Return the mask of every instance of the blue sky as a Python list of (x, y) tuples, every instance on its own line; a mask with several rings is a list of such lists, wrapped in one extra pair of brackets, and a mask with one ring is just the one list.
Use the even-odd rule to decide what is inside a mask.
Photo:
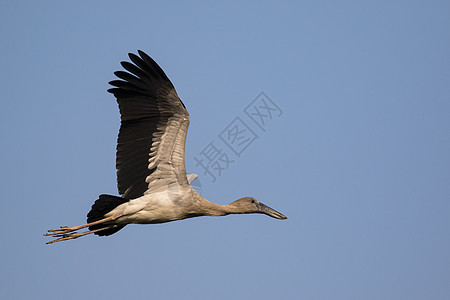
[[(0, 8), (0, 61), (2, 68), (1, 168), (2, 196), (1, 207), (2, 262), (0, 285), (3, 299), (121, 299), (125, 298), (178, 299), (446, 299), (450, 293), (450, 37), (450, 6), (447, 1), (259, 1), (213, 3), (205, 1), (151, 3), (147, 1), (81, 1), (69, 3), (54, 1), (2, 1)], [(217, 218), (205, 217), (158, 225), (132, 225), (105, 239), (94, 236), (47, 246), (43, 233), (54, 226), (82, 224), (94, 200), (102, 193), (117, 194), (115, 172), (115, 147), (119, 123), (117, 103), (106, 90), (121, 62), (138, 49), (144, 50), (160, 64), (175, 86), (191, 117), (186, 153), (187, 171), (199, 173), (203, 197), (223, 205), (244, 196), (252, 196), (288, 216), (284, 222), (261, 215), (242, 215)], [(195, 162), (211, 142), (234, 161), (213, 180)], [(219, 137), (237, 117), (254, 132), (255, 137), (238, 156)], [(262, 130), (245, 112), (262, 91), (283, 112), (269, 119)]]

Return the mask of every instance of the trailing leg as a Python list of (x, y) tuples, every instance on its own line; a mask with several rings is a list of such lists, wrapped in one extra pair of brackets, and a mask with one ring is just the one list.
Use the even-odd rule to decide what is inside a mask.
[(51, 244), (53, 243), (71, 239), (75, 239), (82, 236), (97, 232), (103, 230), (113, 229), (113, 228), (119, 226), (117, 225), (110, 225), (112, 226), (108, 226), (92, 230), (83, 232), (75, 232), (64, 234), (54, 234), (53, 237), (59, 237), (56, 239), (46, 243), (47, 244)]
[[(119, 212), (111, 216), (105, 217), (105, 216), (113, 211), (116, 207), (129, 201), (128, 199), (109, 195), (100, 195), (93, 205), (87, 216), (87, 223), (79, 226), (66, 226), (56, 229), (51, 229), (43, 236), (49, 236), (58, 237), (58, 239), (52, 241), (47, 244), (65, 240), (74, 239), (89, 234), (93, 233), (100, 236), (105, 236), (113, 234), (127, 225), (114, 222), (124, 214)], [(78, 230), (89, 227), (89, 231), (81, 232), (76, 232)]]
[(64, 226), (57, 229), (51, 229), (47, 231), (49, 232), (43, 235), (45, 236), (53, 236), (65, 234), (82, 229), (88, 227), (100, 224), (107, 222), (113, 221), (123, 215), (116, 215), (105, 218), (89, 223), (77, 226)]

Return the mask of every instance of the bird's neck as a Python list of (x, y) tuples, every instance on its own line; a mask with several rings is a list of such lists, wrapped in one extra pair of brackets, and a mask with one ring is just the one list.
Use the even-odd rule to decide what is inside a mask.
[(231, 205), (232, 204), (224, 205), (217, 204), (209, 201), (199, 195), (198, 196), (200, 197), (196, 197), (198, 201), (197, 202), (198, 204), (196, 210), (201, 212), (203, 214), (201, 215), (210, 216), (224, 216), (230, 214), (234, 214), (239, 213), (235, 206)]

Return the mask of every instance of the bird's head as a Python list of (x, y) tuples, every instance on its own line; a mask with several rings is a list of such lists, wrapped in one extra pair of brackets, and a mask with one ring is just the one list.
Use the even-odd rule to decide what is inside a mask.
[(233, 202), (228, 205), (234, 209), (235, 213), (262, 213), (277, 219), (287, 219), (287, 217), (273, 209), (251, 197), (244, 197)]

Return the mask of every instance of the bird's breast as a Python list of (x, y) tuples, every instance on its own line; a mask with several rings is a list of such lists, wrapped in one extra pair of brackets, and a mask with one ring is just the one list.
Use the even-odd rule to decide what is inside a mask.
[(125, 204), (128, 206), (124, 208), (124, 216), (122, 221), (129, 223), (144, 224), (164, 223), (176, 220), (184, 219), (182, 210), (179, 204), (182, 202), (181, 195), (174, 194), (170, 194), (167, 192), (159, 192), (161, 193), (147, 194), (139, 198), (131, 200)]

